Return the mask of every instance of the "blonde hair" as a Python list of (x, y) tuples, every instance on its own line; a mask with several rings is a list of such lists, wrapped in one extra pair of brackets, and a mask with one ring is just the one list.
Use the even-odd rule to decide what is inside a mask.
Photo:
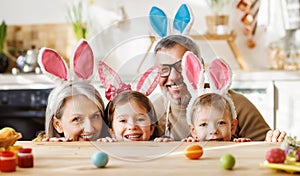
[(56, 130), (53, 125), (53, 118), (55, 117), (58, 119), (60, 119), (64, 110), (64, 107), (66, 99), (73, 96), (79, 95), (83, 95), (85, 96), (96, 104), (101, 114), (102, 118), (104, 118), (104, 104), (100, 94), (99, 93), (95, 88), (95, 87), (86, 81), (79, 81), (77, 82), (65, 82), (60, 85), (52, 90), (49, 95), (48, 100), (48, 104), (46, 110), (45, 124), (45, 128), (46, 136), (49, 137), (61, 137), (61, 136)]
[(230, 121), (231, 120), (232, 120), (236, 117), (234, 117), (230, 103), (225, 97), (215, 93), (206, 93), (196, 98), (191, 108), (191, 119), (190, 123), (193, 124), (196, 111), (202, 108), (203, 107), (208, 106), (213, 107), (220, 111), (226, 112), (226, 110), (229, 114)]

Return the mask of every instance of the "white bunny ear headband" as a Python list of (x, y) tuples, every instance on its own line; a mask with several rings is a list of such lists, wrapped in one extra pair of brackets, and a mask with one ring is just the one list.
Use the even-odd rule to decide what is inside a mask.
[(136, 85), (134, 89), (132, 89), (132, 88), (130, 84), (125, 84), (114, 70), (102, 61), (100, 61), (98, 65), (98, 72), (100, 79), (100, 80), (104, 86), (105, 90), (105, 95), (108, 100), (111, 101), (117, 96), (117, 94), (123, 92), (121, 91), (131, 90), (135, 90), (144, 94), (147, 96), (151, 94), (156, 87), (159, 82), (161, 72), (160, 71), (160, 65), (156, 65), (148, 69), (138, 80)]
[(174, 18), (173, 23), (173, 28), (169, 28), (169, 21), (164, 11), (159, 8), (155, 6), (152, 7), (149, 14), (150, 22), (151, 25), (153, 29), (160, 37), (164, 37), (171, 33), (172, 34), (174, 34), (179, 33), (184, 34), (188, 33), (193, 22), (192, 14), (189, 7), (188, 8), (187, 4), (182, 4), (177, 11)]
[(228, 90), (232, 82), (232, 73), (230, 68), (226, 62), (222, 59), (218, 58), (212, 61), (208, 68), (205, 68), (203, 58), (198, 59), (192, 52), (188, 51), (184, 55), (182, 61), (182, 73), (184, 81), (191, 95), (192, 96), (187, 109), (187, 120), (188, 124), (191, 124), (191, 107), (197, 97), (205, 93), (204, 84), (205, 72), (207, 72), (211, 89), (211, 93), (216, 93), (224, 97), (229, 103), (231, 110), (233, 118), (236, 119), (236, 113), (234, 104), (232, 100), (228, 95)]
[(72, 57), (70, 61), (70, 70), (68, 67), (64, 59), (54, 50), (47, 48), (42, 48), (39, 53), (38, 58), (38, 62), (43, 72), (47, 74), (52, 78), (61, 83), (66, 82), (70, 82), (78, 80), (89, 80), (93, 74), (94, 64), (94, 57), (93, 52), (90, 46), (87, 41), (82, 39), (80, 40), (75, 49)]

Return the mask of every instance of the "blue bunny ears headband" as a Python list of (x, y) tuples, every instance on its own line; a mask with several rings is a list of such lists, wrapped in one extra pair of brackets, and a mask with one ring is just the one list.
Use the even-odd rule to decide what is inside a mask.
[(188, 33), (193, 22), (192, 14), (189, 7), (188, 8), (187, 4), (182, 4), (177, 11), (174, 18), (173, 23), (173, 28), (169, 28), (169, 20), (163, 10), (155, 6), (152, 7), (149, 14), (150, 22), (151, 25), (154, 31), (161, 37), (165, 37), (170, 34), (178, 34), (178, 33), (182, 34), (186, 34)]

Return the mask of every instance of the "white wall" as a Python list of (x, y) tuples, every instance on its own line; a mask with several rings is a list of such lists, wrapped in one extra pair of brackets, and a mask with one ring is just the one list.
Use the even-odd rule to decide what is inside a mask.
[[(257, 45), (253, 50), (246, 47), (246, 37), (242, 34), (243, 27), (240, 21), (242, 14), (236, 7), (237, 0), (235, 0), (232, 5), (231, 14), (231, 25), (237, 34), (237, 38), (236, 42), (241, 52), (252, 71), (268, 69), (268, 44), (273, 41), (277, 40), (281, 37), (285, 35), (282, 22), (279, 0), (271, 1), (270, 14), (270, 18), (263, 18), (265, 19), (269, 19), (269, 24), (267, 27), (259, 26), (256, 33), (255, 37)], [(21, 24), (35, 24), (58, 23), (66, 23), (66, 4), (71, 2), (71, 0), (0, 0), (0, 20), (5, 20), (8, 25)], [(165, 10), (168, 16), (172, 18), (181, 3), (186, 2), (190, 5), (194, 15), (194, 20), (193, 29), (198, 33), (205, 33), (206, 29), (205, 20), (205, 15), (209, 14), (210, 12), (205, 3), (205, 1), (187, 0), (185, 1), (181, 0), (128, 0), (94, 0), (95, 7), (99, 9), (104, 9), (116, 13), (116, 15), (120, 15), (119, 6), (124, 5), (128, 19), (147, 16), (151, 7), (155, 5)], [(224, 42), (212, 42), (212, 50), (216, 52), (215, 54), (228, 59), (230, 64), (234, 70), (239, 68), (238, 67), (231, 52)], [(108, 23), (110, 22), (108, 18), (112, 18), (111, 21), (114, 20), (112, 16), (98, 15), (95, 19), (102, 22)], [(147, 47), (137, 44), (134, 45), (136, 51), (146, 51)], [(261, 15), (265, 17), (268, 17), (268, 13)], [(107, 13), (107, 11), (102, 13)]]

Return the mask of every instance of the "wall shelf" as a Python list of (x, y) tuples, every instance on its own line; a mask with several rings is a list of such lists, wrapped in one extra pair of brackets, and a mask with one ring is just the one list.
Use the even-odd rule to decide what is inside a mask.
[(227, 41), (228, 44), (232, 52), (235, 57), (236, 60), (239, 65), (240, 68), (245, 71), (249, 71), (249, 68), (243, 57), (240, 52), (236, 44), (235, 43), (236, 35), (234, 31), (232, 31), (228, 34), (221, 34), (223, 35), (211, 34), (195, 35), (191, 35), (192, 38), (196, 40), (223, 40)]

